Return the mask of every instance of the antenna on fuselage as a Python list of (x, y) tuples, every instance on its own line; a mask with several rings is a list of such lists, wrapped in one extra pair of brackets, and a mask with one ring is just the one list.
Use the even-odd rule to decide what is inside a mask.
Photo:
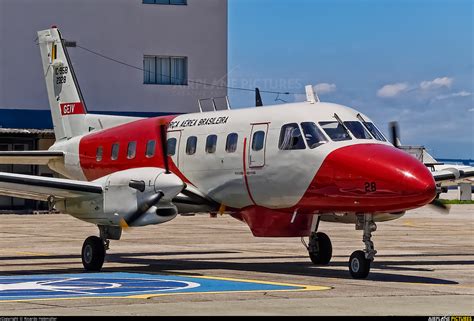
[(262, 107), (263, 105), (263, 103), (259, 88), (255, 88), (256, 100), (256, 107)]
[(309, 85), (305, 86), (306, 95), (307, 99), (307, 103), (308, 102), (312, 104), (315, 104), (316, 102), (320, 102), (320, 100), (317, 94), (316, 94), (312, 85)]

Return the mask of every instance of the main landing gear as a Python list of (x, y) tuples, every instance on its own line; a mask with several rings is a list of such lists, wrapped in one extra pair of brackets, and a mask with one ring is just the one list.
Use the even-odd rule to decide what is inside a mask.
[(332, 257), (332, 245), (330, 239), (326, 234), (318, 231), (317, 233), (320, 221), (320, 216), (318, 216), (317, 220), (309, 239), (309, 244), (305, 243), (302, 237), (302, 241), (308, 251), (309, 256), (312, 262), (316, 265), (328, 265)]
[(120, 227), (103, 226), (99, 225), (100, 237), (95, 236), (91, 236), (86, 239), (83, 244), (82, 251), (82, 262), (85, 270), (89, 272), (99, 272), (102, 268), (103, 264), (105, 260), (106, 251), (109, 249), (110, 241), (109, 239), (118, 240), (120, 239), (122, 231)]
[[(357, 215), (356, 230), (363, 230), (363, 241), (365, 245), (365, 250), (363, 251), (359, 250), (352, 253), (349, 262), (349, 271), (352, 277), (356, 279), (363, 279), (367, 277), (370, 271), (371, 264), (377, 252), (372, 241), (371, 242), (372, 232), (376, 231), (377, 227), (373, 219), (373, 214), (364, 214), (362, 215)], [(313, 263), (317, 265), (328, 265), (332, 256), (332, 245), (329, 237), (325, 234), (318, 231), (320, 220), (319, 215), (310, 237), (308, 246), (302, 238), (303, 243), (307, 249), (310, 258)]]

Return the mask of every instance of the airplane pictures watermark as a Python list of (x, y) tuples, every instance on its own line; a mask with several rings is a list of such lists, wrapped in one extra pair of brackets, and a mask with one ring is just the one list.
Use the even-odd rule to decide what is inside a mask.
[(428, 317), (428, 321), (472, 321), (472, 316), (431, 316), (433, 317)]

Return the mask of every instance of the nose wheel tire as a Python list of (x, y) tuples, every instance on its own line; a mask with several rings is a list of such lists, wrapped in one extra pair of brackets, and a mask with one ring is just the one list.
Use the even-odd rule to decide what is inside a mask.
[(311, 260), (314, 264), (319, 265), (328, 265), (332, 257), (332, 245), (329, 237), (324, 233), (319, 232), (317, 233), (313, 233), (311, 234), (308, 248), (308, 252)]
[(371, 261), (372, 263), (372, 261), (368, 259), (367, 260), (364, 252), (359, 250), (352, 253), (352, 254), (349, 261), (349, 270), (352, 277), (356, 279), (366, 279), (370, 271)]
[(103, 240), (101, 238), (94, 236), (89, 236), (84, 242), (82, 249), (82, 262), (84, 267), (86, 271), (96, 272), (100, 271), (103, 265), (105, 258), (106, 251)]

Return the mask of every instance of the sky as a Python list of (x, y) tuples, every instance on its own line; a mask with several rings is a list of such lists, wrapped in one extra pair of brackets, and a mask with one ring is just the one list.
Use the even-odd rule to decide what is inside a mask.
[[(474, 33), (473, 28), (474, 12), (473, 1), (462, 0), (248, 0), (229, 0), (229, 86), (291, 92), (291, 95), (263, 94), (265, 105), (304, 100), (304, 85), (314, 84), (322, 101), (338, 103), (354, 108), (364, 113), (375, 121), (379, 128), (387, 132), (389, 121), (399, 121), (402, 144), (407, 145), (424, 145), (433, 156), (440, 158), (474, 158)], [(229, 90), (232, 107), (252, 106), (255, 100), (253, 93)]]

